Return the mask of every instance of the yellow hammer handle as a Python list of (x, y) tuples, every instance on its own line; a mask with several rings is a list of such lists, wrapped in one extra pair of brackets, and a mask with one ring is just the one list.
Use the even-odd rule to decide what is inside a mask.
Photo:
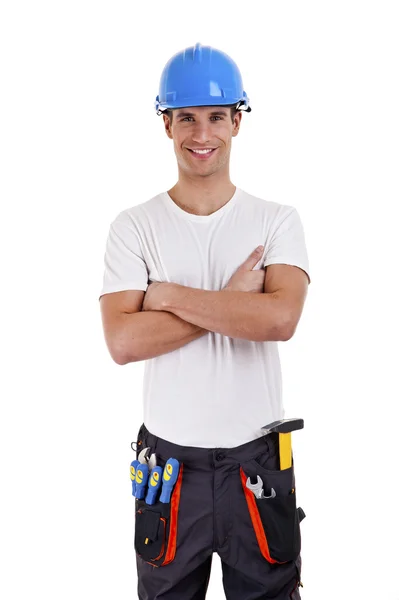
[(282, 470), (290, 468), (292, 464), (292, 457), (291, 436), (291, 432), (287, 433), (279, 433), (279, 443), (280, 465), (280, 470)]

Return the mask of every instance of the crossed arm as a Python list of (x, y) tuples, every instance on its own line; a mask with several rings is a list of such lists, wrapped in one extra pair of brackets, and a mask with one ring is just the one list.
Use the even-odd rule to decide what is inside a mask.
[(308, 287), (308, 275), (299, 267), (283, 264), (267, 266), (264, 283), (264, 293), (256, 293), (233, 291), (216, 292), (187, 288), (173, 284), (169, 292), (163, 295), (163, 309), (171, 312), (185, 320), (207, 329), (227, 336), (256, 341), (285, 341), (291, 338), (294, 333), (302, 313)]
[(211, 291), (193, 288), (171, 283), (159, 283), (155, 282), (148, 287), (142, 310), (164, 311), (172, 313), (187, 322), (207, 330), (227, 336), (255, 341), (276, 340), (288, 339), (290, 335), (290, 315), (288, 307), (283, 298), (276, 293), (255, 293), (236, 291)]
[[(132, 299), (126, 299), (126, 310), (120, 307), (119, 317), (107, 317), (116, 313), (111, 306), (105, 311), (105, 302), (112, 303), (118, 294), (110, 294), (104, 297), (103, 316), (104, 329), (111, 354), (118, 365), (149, 359), (175, 350), (211, 332), (221, 333), (226, 336), (256, 341), (285, 341), (291, 338), (294, 333), (302, 312), (308, 288), (308, 275), (298, 267), (282, 264), (267, 266), (264, 282), (264, 293), (254, 293), (228, 290), (210, 291), (187, 287), (172, 283), (153, 282), (148, 287), (146, 293), (143, 292), (135, 313), (130, 310)], [(121, 294), (133, 294), (137, 296), (138, 292), (121, 292)], [(120, 305), (120, 299), (114, 301)]]

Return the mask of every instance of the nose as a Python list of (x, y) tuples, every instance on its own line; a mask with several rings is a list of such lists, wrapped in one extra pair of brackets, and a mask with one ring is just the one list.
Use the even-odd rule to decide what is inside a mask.
[(201, 145), (205, 145), (210, 140), (212, 136), (210, 128), (211, 124), (207, 122), (201, 123), (197, 121), (193, 129), (192, 137), (192, 141), (196, 144)]

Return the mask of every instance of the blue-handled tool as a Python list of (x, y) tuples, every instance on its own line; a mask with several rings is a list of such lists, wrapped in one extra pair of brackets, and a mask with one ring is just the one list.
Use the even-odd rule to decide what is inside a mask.
[(146, 487), (149, 474), (149, 469), (147, 464), (139, 464), (139, 465), (136, 471), (136, 488), (135, 495), (137, 499), (143, 499), (145, 495), (146, 491)]
[(160, 502), (165, 503), (170, 502), (170, 498), (174, 484), (176, 483), (179, 472), (179, 462), (173, 458), (169, 458), (166, 463), (164, 469), (162, 479), (162, 489), (160, 498)]
[(136, 460), (135, 460), (131, 462), (130, 467), (130, 478), (132, 482), (132, 495), (135, 496), (136, 488), (136, 473), (137, 469), (140, 464), (140, 461)]
[(162, 478), (163, 470), (161, 466), (157, 466), (152, 469), (148, 483), (148, 489), (145, 501), (147, 504), (151, 505), (155, 503), (155, 499), (160, 488), (162, 483)]

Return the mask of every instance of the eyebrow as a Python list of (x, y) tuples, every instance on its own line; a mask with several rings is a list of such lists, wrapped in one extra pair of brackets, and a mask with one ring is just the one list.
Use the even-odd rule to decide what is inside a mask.
[[(178, 115), (177, 113), (176, 118), (183, 117), (194, 117), (195, 115), (195, 113), (185, 111), (183, 112), (178, 112)], [(218, 111), (213, 111), (209, 113), (209, 114), (213, 116), (217, 115), (221, 115), (225, 116), (227, 115), (226, 111), (222, 110), (216, 110)]]

